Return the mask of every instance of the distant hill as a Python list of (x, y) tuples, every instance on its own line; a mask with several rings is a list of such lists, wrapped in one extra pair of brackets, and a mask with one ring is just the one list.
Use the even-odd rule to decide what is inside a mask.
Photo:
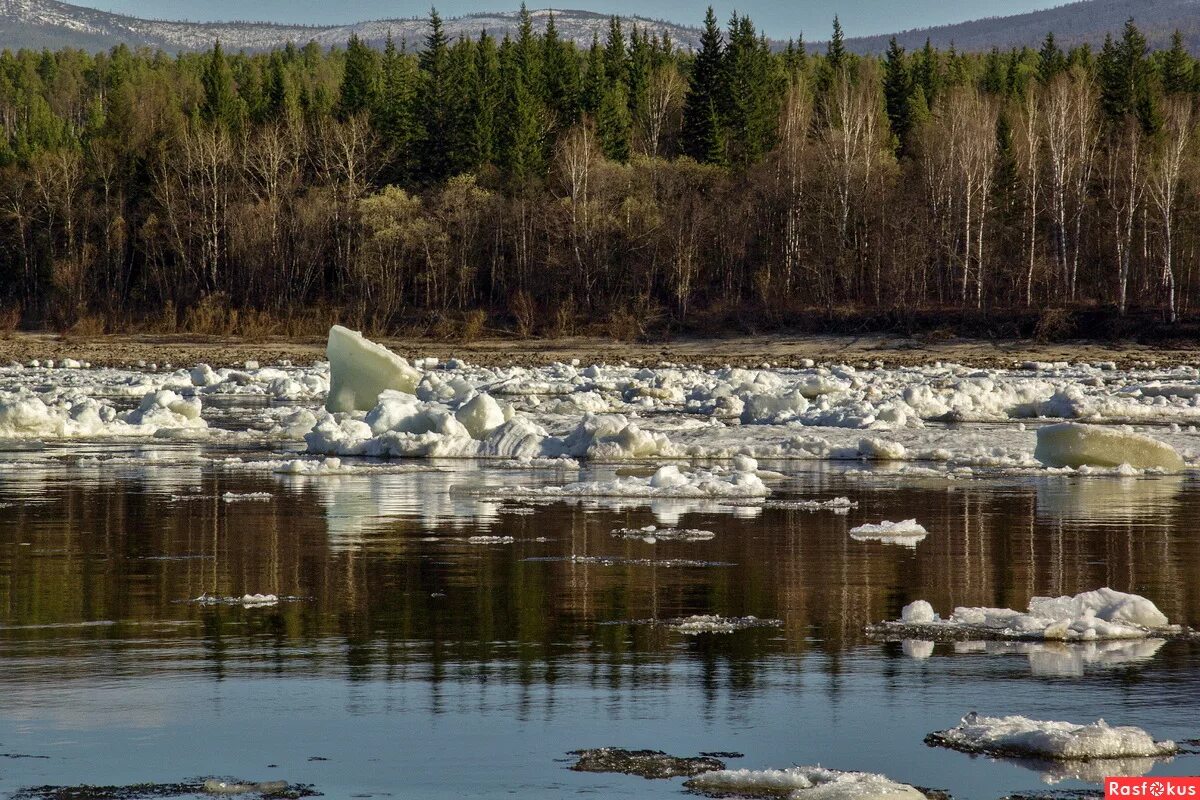
[[(411, 48), (419, 46), (427, 31), (427, 18), (370, 21), (351, 25), (314, 27), (257, 22), (200, 23), (146, 20), (77, 6), (55, 0), (0, 0), (0, 48), (76, 47), (89, 50), (107, 49), (119, 43), (163, 49), (172, 52), (207, 49), (218, 38), (227, 50), (264, 50), (290, 43), (302, 45), (314, 40), (324, 46), (344, 44), (353, 33), (373, 44), (381, 44), (390, 33), (397, 42), (407, 42)], [(610, 15), (583, 11), (553, 11), (559, 35), (586, 47), (597, 34), (603, 41), (609, 26)], [(478, 36), (482, 29), (499, 38), (518, 29), (517, 12), (469, 15), (444, 21), (450, 38)], [(700, 32), (697, 28), (641, 17), (624, 17), (626, 28), (636, 24), (644, 31), (656, 34), (667, 33), (676, 44), (685, 48), (698, 45)], [(543, 27), (551, 11), (532, 11), (537, 27)]]
[[(1085, 0), (1050, 9), (1017, 15), (982, 19), (954, 25), (907, 31), (897, 34), (898, 43), (910, 50), (923, 46), (927, 38), (937, 47), (946, 48), (952, 44), (961, 50), (972, 51), (990, 50), (994, 46), (1006, 49), (1015, 46), (1038, 47), (1048, 31), (1053, 31), (1060, 44), (1067, 47), (1089, 42), (1095, 47), (1102, 44), (1107, 33), (1119, 31), (1128, 19), (1133, 18), (1155, 48), (1169, 46), (1172, 33), (1178, 27), (1193, 54), (1200, 54), (1200, 0)], [(848, 39), (847, 46), (854, 51), (865, 54), (880, 53), (886, 50), (890, 35)]]

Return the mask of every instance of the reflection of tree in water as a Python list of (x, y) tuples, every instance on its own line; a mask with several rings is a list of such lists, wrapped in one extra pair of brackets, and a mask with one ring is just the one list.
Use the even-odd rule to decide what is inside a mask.
[[(711, 699), (724, 689), (753, 693), (768, 668), (800, 669), (793, 657), (816, 651), (831, 688), (837, 689), (850, 647), (863, 644), (865, 625), (898, 616), (901, 605), (921, 597), (945, 613), (957, 605), (1023, 607), (1034, 594), (1071, 593), (1104, 585), (1148, 595), (1175, 622), (1200, 620), (1200, 594), (1183, 576), (1200, 558), (1200, 535), (1184, 520), (1196, 518), (1195, 499), (1173, 482), (1138, 481), (1114, 507), (1154, 507), (1155, 513), (1078, 515), (1079, 506), (1102, 509), (1104, 503), (1073, 499), (1069, 492), (1101, 492), (1116, 479), (1074, 479), (1078, 490), (1053, 478), (999, 484), (944, 482), (880, 493), (822, 475), (812, 481), (824, 492), (852, 495), (862, 506), (847, 516), (773, 509), (735, 517), (732, 506), (671, 510), (689, 525), (717, 532), (712, 542), (646, 542), (613, 538), (612, 529), (657, 523), (654, 510), (638, 504), (536, 506), (531, 514), (506, 514), (502, 487), (531, 477), (512, 471), (419, 472), (296, 481), (196, 468), (141, 467), (124, 471), (95, 465), (30, 470), (4, 490), (40, 500), (0, 508), (1, 638), (14, 658), (39, 659), (54, 651), (46, 676), (67, 677), (102, 648), (113, 669), (201, 670), (219, 678), (232, 672), (335, 673), (357, 680), (384, 678), (466, 683), (500, 679), (528, 686), (575, 682), (614, 689), (667, 686), (681, 658), (698, 665)], [(659, 626), (601, 623), (710, 614), (781, 619), (784, 628), (684, 640)], [(865, 521), (915, 517), (931, 532), (915, 552), (850, 539), (848, 529)], [(262, 591), (312, 600), (265, 611), (179, 604), (203, 593), (225, 596)], [(223, 503), (226, 492), (272, 491), (270, 503)], [(514, 537), (513, 545), (473, 545), (465, 538), (479, 534)], [(725, 562), (735, 566), (693, 567), (664, 566), (669, 558)], [(590, 563), (572, 557), (619, 556), (629, 562)], [(90, 621), (116, 621), (111, 626), (44, 628)]]

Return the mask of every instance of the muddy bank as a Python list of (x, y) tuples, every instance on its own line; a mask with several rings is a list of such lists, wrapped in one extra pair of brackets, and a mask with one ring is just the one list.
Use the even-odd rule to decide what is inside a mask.
[[(652, 365), (671, 362), (717, 367), (727, 364), (748, 367), (768, 362), (778, 366), (800, 366), (807, 360), (855, 364), (879, 361), (889, 366), (918, 366), (940, 361), (987, 367), (1011, 367), (1023, 361), (1113, 361), (1123, 368), (1150, 361), (1163, 365), (1200, 362), (1200, 341), (1173, 346), (1085, 341), (1050, 343), (1022, 340), (939, 339), (882, 335), (847, 336), (774, 334), (725, 338), (683, 338), (657, 342), (618, 342), (610, 339), (578, 337), (555, 339), (494, 338), (468, 342), (421, 339), (381, 339), (384, 344), (407, 356), (457, 357), (480, 365), (536, 365), (578, 359), (583, 363), (628, 363)], [(76, 337), (45, 333), (16, 333), (0, 340), (0, 362), (72, 358), (99, 366), (128, 366), (140, 363), (181, 366), (207, 363), (215, 367), (240, 365), (250, 359), (269, 364), (287, 360), (300, 365), (324, 358), (324, 338), (289, 339), (279, 338), (249, 339), (187, 335), (127, 335)]]

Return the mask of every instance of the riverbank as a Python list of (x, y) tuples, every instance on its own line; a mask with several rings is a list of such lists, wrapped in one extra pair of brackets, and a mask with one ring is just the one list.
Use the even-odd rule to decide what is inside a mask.
[[(868, 363), (878, 361), (893, 367), (925, 365), (941, 361), (985, 367), (1011, 367), (1024, 361), (1116, 362), (1121, 368), (1151, 362), (1161, 365), (1200, 363), (1200, 342), (1173, 346), (1082, 341), (1045, 343), (1026, 340), (997, 341), (955, 338), (938, 339), (881, 335), (843, 336), (773, 334), (722, 338), (682, 338), (658, 342), (620, 342), (605, 338), (577, 337), (551, 339), (487, 338), (469, 342), (395, 338), (379, 340), (390, 348), (409, 357), (459, 358), (476, 364), (528, 366), (577, 359), (583, 363), (623, 363), (655, 365), (665, 362), (693, 364), (711, 368), (726, 365), (752, 367), (767, 363), (779, 366), (800, 366), (808, 359), (818, 363)], [(215, 367), (240, 365), (251, 359), (265, 365), (285, 361), (301, 364), (324, 359), (324, 338), (289, 339), (276, 337), (254, 339), (190, 335), (134, 335), (66, 336), (50, 333), (14, 333), (0, 340), (0, 363), (72, 359), (100, 366), (130, 366), (138, 363), (181, 366), (207, 363)]]

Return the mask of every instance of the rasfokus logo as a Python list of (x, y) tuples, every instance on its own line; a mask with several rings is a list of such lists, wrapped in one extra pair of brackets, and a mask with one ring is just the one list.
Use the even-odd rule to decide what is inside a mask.
[(1130, 778), (1114, 777), (1105, 779), (1105, 792), (1106, 800), (1117, 798), (1146, 798), (1150, 800), (1167, 800), (1171, 798), (1196, 798), (1200, 800), (1200, 777), (1144, 777)]

